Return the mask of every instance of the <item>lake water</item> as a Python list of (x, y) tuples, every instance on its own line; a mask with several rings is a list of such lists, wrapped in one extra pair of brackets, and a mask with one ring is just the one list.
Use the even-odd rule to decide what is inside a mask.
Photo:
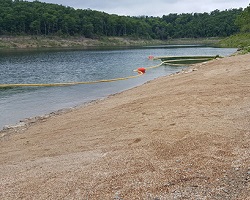
[[(236, 49), (204, 47), (200, 46), (152, 46), (143, 48), (131, 49), (95, 50), (82, 50), (80, 49), (70, 50), (14, 51), (6, 52), (0, 52), (0, 84), (17, 83), (50, 83), (90, 81), (130, 76), (137, 74), (132, 70), (142, 67), (147, 67), (159, 64), (160, 61), (147, 60), (149, 55), (160, 56), (199, 55), (214, 55), (227, 56), (236, 51)], [(134, 79), (105, 83), (59, 87), (29, 87), (0, 89), (0, 130), (6, 125), (18, 123), (22, 119), (50, 113), (61, 109), (73, 107), (93, 100), (105, 97), (111, 94), (117, 93), (142, 84), (157, 77), (171, 74), (181, 70), (185, 66), (179, 67), (171, 67), (165, 65), (148, 71), (144, 75)]]

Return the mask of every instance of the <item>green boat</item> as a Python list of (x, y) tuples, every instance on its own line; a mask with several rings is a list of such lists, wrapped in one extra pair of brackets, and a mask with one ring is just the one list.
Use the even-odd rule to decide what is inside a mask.
[(153, 59), (159, 59), (164, 63), (162, 64), (171, 65), (175, 65), (179, 66), (180, 65), (190, 65), (198, 63), (204, 62), (218, 58), (222, 58), (218, 55), (214, 56), (170, 56), (156, 57)]

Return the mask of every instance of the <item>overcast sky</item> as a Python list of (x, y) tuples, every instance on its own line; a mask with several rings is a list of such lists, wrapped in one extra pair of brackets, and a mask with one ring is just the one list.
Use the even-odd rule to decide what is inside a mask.
[(38, 0), (42, 2), (60, 4), (78, 9), (85, 9), (89, 8), (93, 10), (103, 11), (110, 14), (126, 15), (133, 16), (147, 15), (148, 16), (158, 16), (167, 15), (171, 13), (197, 13), (210, 12), (217, 9), (222, 10), (234, 8), (245, 8), (250, 4), (250, 0), (149, 0), (89, 0)]

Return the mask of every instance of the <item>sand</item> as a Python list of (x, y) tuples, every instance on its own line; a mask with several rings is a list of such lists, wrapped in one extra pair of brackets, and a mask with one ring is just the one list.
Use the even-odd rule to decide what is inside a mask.
[(134, 199), (243, 199), (250, 199), (250, 67), (250, 54), (219, 59), (195, 65), (179, 73), (169, 76), (159, 78), (143, 85), (64, 113), (37, 120), (22, 127), (1, 131), (0, 148), (0, 199), (117, 199), (129, 200)]

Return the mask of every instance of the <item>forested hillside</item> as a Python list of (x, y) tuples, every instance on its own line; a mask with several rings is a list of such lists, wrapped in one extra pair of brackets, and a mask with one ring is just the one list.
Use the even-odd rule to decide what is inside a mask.
[(120, 16), (92, 10), (88, 9), (83, 10), (54, 4), (43, 3), (38, 1), (32, 2), (28, 2), (20, 0), (0, 0), (0, 35), (58, 35), (83, 36), (87, 38), (98, 38), (102, 36), (131, 36), (149, 39), (149, 38), (156, 39), (183, 38), (214, 37), (222, 37), (231, 35), (239, 32), (239, 27), (234, 23), (238, 15), (242, 14), (242, 9), (234, 9), (222, 11), (216, 10), (210, 13), (171, 14), (165, 15), (161, 17), (139, 16), (138, 17), (124, 16)]

